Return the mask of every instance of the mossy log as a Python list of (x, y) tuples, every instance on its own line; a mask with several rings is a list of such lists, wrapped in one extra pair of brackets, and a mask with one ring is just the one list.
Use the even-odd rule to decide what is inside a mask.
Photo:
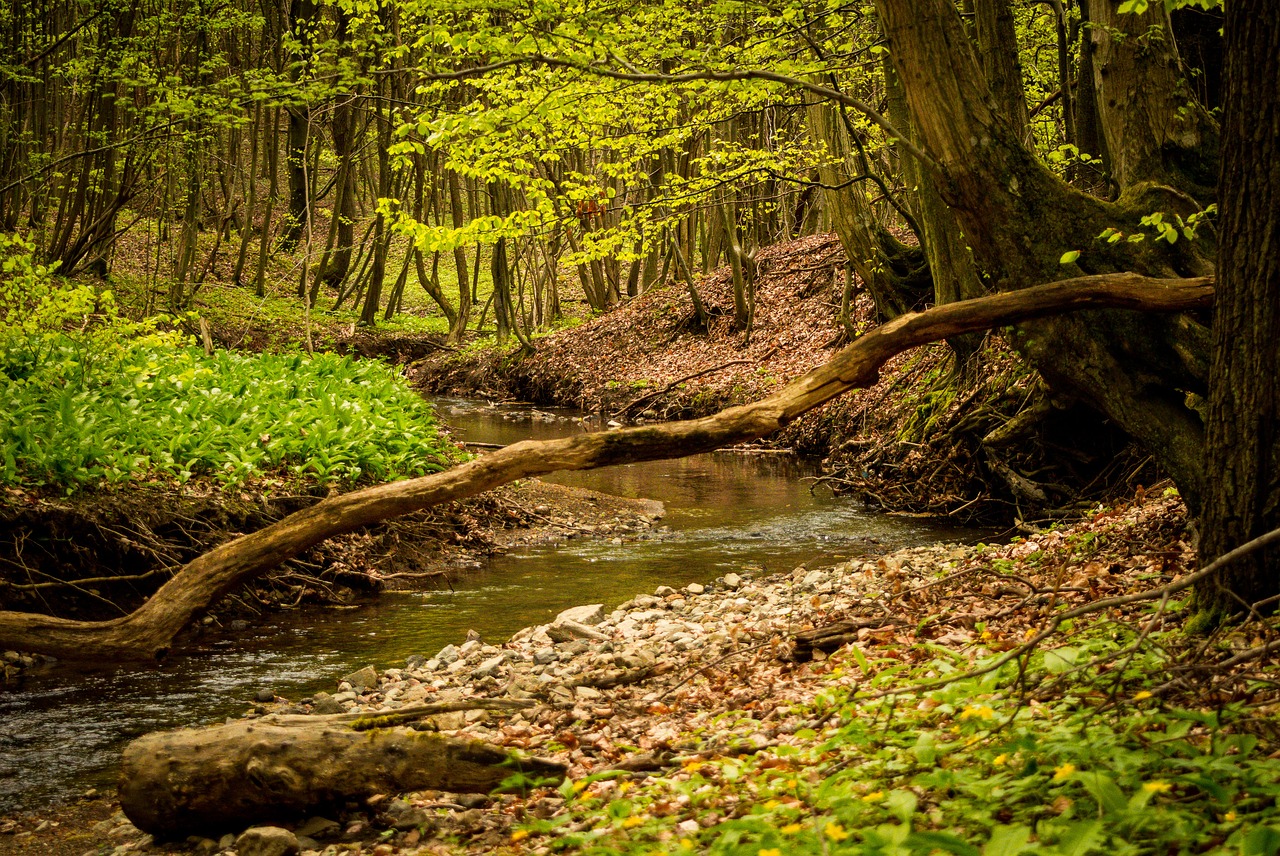
[(290, 717), (241, 721), (218, 726), (153, 733), (133, 741), (124, 752), (119, 788), (120, 807), (135, 826), (160, 838), (182, 838), (195, 833), (218, 834), (266, 821), (283, 821), (378, 794), (392, 794), (427, 789), (469, 793), (489, 793), (515, 774), (561, 782), (565, 767), (547, 760), (517, 757), (491, 745), (403, 727), (360, 729), (328, 717)]

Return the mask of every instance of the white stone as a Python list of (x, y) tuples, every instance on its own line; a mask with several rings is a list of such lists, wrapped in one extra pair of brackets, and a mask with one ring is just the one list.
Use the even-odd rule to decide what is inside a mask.
[(571, 621), (590, 626), (600, 624), (604, 619), (604, 604), (599, 603), (574, 607), (562, 611), (552, 624), (564, 621)]

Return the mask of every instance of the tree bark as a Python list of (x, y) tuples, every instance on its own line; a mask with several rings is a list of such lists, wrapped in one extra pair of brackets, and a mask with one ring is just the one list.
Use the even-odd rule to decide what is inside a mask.
[[(959, 15), (950, 0), (877, 0), (877, 6), (920, 138), (919, 146), (929, 154), (941, 197), (953, 211), (988, 283), (1001, 291), (1058, 279), (1066, 269), (1096, 273), (1131, 270), (1151, 277), (1204, 272), (1209, 267), (1196, 240), (1109, 244), (1096, 238), (1108, 227), (1128, 235), (1139, 217), (1185, 194), (1147, 186), (1147, 197), (1135, 191), (1115, 205), (1081, 194), (1057, 178), (1021, 143), (1012, 124), (993, 107), (993, 98), (968, 44)], [(1101, 312), (1086, 319), (1076, 316), (1020, 325), (1011, 341), (1060, 393), (1094, 406), (1151, 451), (1174, 479), (1195, 511), (1204, 477), (1202, 422), (1198, 413), (1183, 404), (1186, 392), (1204, 389), (1207, 378), (1208, 331), (1191, 319), (1134, 319)], [(1070, 249), (1080, 250), (1080, 257), (1064, 266), (1061, 254)]]
[[(1280, 343), (1276, 335), (1280, 325), (1280, 19), (1265, 0), (1234, 0), (1226, 6), (1227, 61), (1225, 70), (1222, 169), (1220, 183), (1219, 265), (1222, 293), (1215, 314), (1206, 443), (1207, 469), (1215, 475), (1206, 494), (1199, 551), (1202, 565), (1255, 537), (1280, 526)], [(1272, 547), (1239, 560), (1197, 589), (1202, 608), (1225, 615), (1280, 592), (1280, 549)]]
[(1119, 0), (1091, 0), (1088, 36), (1093, 42), (1093, 67), (1101, 121), (1113, 176), (1122, 190), (1144, 181), (1175, 186), (1206, 202), (1211, 201), (1218, 170), (1218, 128), (1207, 112), (1192, 96), (1174, 41), (1170, 18), (1163, 3), (1151, 3), (1143, 14), (1119, 13)]
[[(469, 741), (405, 727), (378, 727), (379, 714), (343, 722), (353, 717), (269, 717), (214, 726), (148, 734), (130, 743), (123, 755), (119, 791), (121, 809), (138, 828), (162, 838), (179, 838), (195, 833), (217, 834), (256, 823), (300, 817), (353, 799), (362, 801), (374, 795), (429, 789), (468, 793), (489, 793), (515, 774), (562, 781), (565, 769), (555, 762), (517, 757), (480, 741)], [(389, 715), (403, 722), (400, 710)]]
[(561, 470), (587, 469), (637, 461), (681, 457), (767, 436), (812, 409), (848, 391), (874, 383), (884, 362), (903, 350), (956, 335), (1073, 310), (1106, 307), (1146, 311), (1177, 312), (1206, 307), (1212, 299), (1211, 279), (1156, 280), (1129, 273), (1060, 281), (905, 315), (867, 333), (824, 365), (802, 375), (771, 396), (700, 419), (548, 441), (525, 441), (430, 476), (380, 485), (329, 498), (261, 530), (226, 543), (187, 564), (133, 614), (97, 623), (13, 612), (0, 612), (0, 647), (52, 654), (64, 659), (106, 662), (163, 657), (181, 630), (220, 596), (330, 537), (449, 500), (463, 498), (514, 480)]

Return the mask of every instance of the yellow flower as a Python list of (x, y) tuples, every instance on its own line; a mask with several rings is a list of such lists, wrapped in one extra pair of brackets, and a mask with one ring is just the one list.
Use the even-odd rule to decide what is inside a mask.
[(864, 802), (877, 802), (884, 799), (885, 796), (883, 791), (873, 791), (861, 797)]
[(1008, 760), (1010, 756), (1006, 753), (1002, 753), (992, 760), (993, 765), (998, 766), (1003, 766)]
[(758, 856), (782, 856), (780, 848), (763, 848), (758, 851)]
[(518, 842), (528, 837), (531, 833), (527, 830), (521, 829), (511, 833), (510, 839), (512, 843)]
[(824, 834), (832, 840), (837, 842), (842, 841), (849, 837), (849, 834), (840, 824), (833, 821), (834, 822), (828, 822), (824, 828)]
[(799, 832), (802, 828), (801, 824), (796, 823), (792, 823), (781, 827), (780, 831), (786, 835), (791, 835)]
[(978, 705), (976, 706), (967, 706), (961, 713), (959, 717), (962, 720), (973, 718), (979, 718), (985, 720), (989, 720), (993, 718), (995, 714), (992, 708), (986, 705)]
[(1169, 791), (1173, 785), (1164, 781), (1154, 780), (1143, 784), (1143, 790), (1153, 793), (1164, 793)]
[(779, 801), (771, 799), (765, 802), (763, 807), (767, 810), (772, 810), (780, 805)]
[(685, 762), (684, 767), (685, 770), (690, 773), (695, 773), (702, 768), (703, 764), (701, 761), (692, 760)]
[(1141, 701), (1153, 697), (1153, 693), (1149, 691), (1143, 690), (1135, 694), (1133, 698), (1134, 701)]
[(694, 841), (688, 838), (682, 838), (679, 843), (682, 849), (687, 850), (693, 850), (695, 846)]
[(1051, 781), (1061, 781), (1070, 777), (1077, 769), (1075, 764), (1067, 763), (1055, 768), (1054, 774)]
[(1231, 822), (1236, 820), (1238, 816), (1235, 811), (1229, 811), (1223, 815), (1223, 820), (1227, 822)]
[(626, 818), (622, 823), (622, 827), (625, 829), (632, 828), (641, 825), (645, 822), (645, 817), (633, 815)]
[(584, 780), (578, 780), (573, 783), (572, 787), (573, 793), (579, 793), (584, 790), (588, 786), (588, 782)]

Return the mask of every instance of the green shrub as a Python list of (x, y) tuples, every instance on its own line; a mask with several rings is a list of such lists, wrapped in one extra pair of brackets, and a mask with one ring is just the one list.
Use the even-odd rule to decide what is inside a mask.
[(155, 321), (136, 323), (118, 317), (109, 292), (60, 282), (31, 260), (30, 247), (17, 238), (0, 236), (0, 318), (0, 484), (30, 487), (58, 487), (68, 492), (96, 484), (162, 476), (184, 481), (201, 473), (232, 485), (266, 472), (285, 472), (325, 482), (387, 479), (436, 471), (446, 467), (456, 450), (437, 433), (432, 408), (386, 365), (331, 355), (217, 353), (210, 358), (178, 333), (160, 331)]

